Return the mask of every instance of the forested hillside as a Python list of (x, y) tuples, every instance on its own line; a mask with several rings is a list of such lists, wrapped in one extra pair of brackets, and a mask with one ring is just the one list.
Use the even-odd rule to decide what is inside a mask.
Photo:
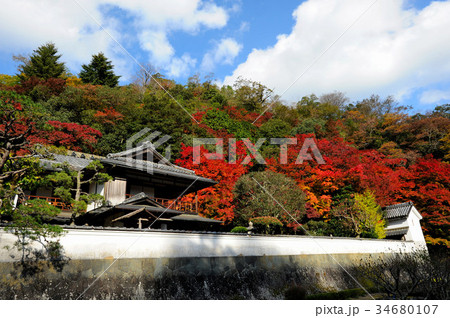
[[(370, 96), (358, 101), (351, 101), (343, 93), (335, 92), (321, 96), (309, 95), (294, 103), (283, 102), (267, 87), (250, 79), (240, 79), (232, 86), (219, 87), (211, 80), (193, 76), (184, 86), (151, 70), (137, 74), (134, 82), (125, 86), (117, 86), (118, 76), (114, 74), (112, 65), (103, 54), (94, 55), (91, 64), (83, 66), (82, 72), (77, 76), (68, 73), (55, 48), (47, 45), (35, 51), (31, 58), (23, 58), (17, 75), (0, 75), (1, 133), (11, 124), (18, 133), (30, 129), (29, 143), (48, 145), (101, 155), (124, 150), (127, 138), (147, 127), (171, 136), (172, 162), (195, 171), (200, 175), (220, 182), (215, 186), (199, 192), (199, 204), (203, 215), (225, 221), (225, 227), (247, 226), (249, 218), (259, 218), (270, 225), (281, 223), (283, 233), (301, 233), (298, 224), (284, 213), (274, 202), (261, 200), (261, 194), (255, 186), (255, 179), (267, 186), (278, 201), (286, 206), (298, 222), (317, 235), (384, 237), (380, 230), (379, 207), (411, 200), (424, 217), (422, 223), (428, 243), (450, 246), (449, 226), (450, 194), (450, 105), (437, 105), (432, 112), (412, 114), (411, 107), (400, 105), (391, 97)], [(226, 154), (229, 138), (237, 138), (237, 163), (230, 163), (228, 154), (217, 160), (202, 160), (200, 164), (193, 164), (192, 137), (223, 137)], [(255, 144), (259, 137), (268, 139), (258, 150), (267, 163), (263, 166), (253, 159), (246, 165), (239, 164), (247, 153), (242, 138), (248, 138)], [(313, 138), (326, 164), (309, 159), (298, 165), (296, 159), (306, 138)], [(298, 143), (288, 146), (286, 165), (280, 161), (280, 147), (269, 143), (270, 138), (295, 137)], [(204, 147), (201, 153), (214, 152), (214, 147)], [(20, 153), (20, 149), (15, 149), (10, 156)], [(2, 174), (11, 168), (5, 165)], [(183, 200), (194, 200), (188, 196)]]

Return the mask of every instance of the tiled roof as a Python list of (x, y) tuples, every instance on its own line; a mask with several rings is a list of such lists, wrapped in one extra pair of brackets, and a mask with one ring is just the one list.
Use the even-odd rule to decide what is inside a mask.
[[(122, 152), (109, 154), (107, 157), (72, 151), (68, 151), (66, 155), (52, 154), (52, 158), (41, 158), (40, 160), (42, 164), (46, 169), (50, 170), (54, 169), (53, 165), (66, 162), (76, 170), (82, 170), (93, 160), (99, 160), (101, 163), (113, 166), (117, 166), (147, 172), (151, 174), (156, 173), (156, 174), (172, 176), (178, 178), (190, 180), (195, 180), (197, 186), (204, 187), (216, 184), (218, 183), (216, 181), (206, 178), (201, 177), (196, 175), (195, 171), (184, 168), (173, 164), (168, 161), (164, 162), (165, 158), (151, 147), (147, 144), (131, 149)], [(154, 152), (155, 158), (160, 160), (160, 164), (152, 161), (134, 159), (130, 154), (144, 150), (149, 149)]]
[(119, 204), (129, 204), (134, 202), (149, 197), (143, 192), (141, 192), (128, 198)]
[(52, 165), (66, 162), (77, 170), (85, 168), (92, 160), (98, 160), (104, 163), (115, 165), (116, 164), (143, 171), (151, 171), (155, 168), (155, 171), (170, 171), (183, 174), (191, 175), (195, 175), (194, 171), (169, 163), (165, 164), (157, 163), (150, 161), (134, 159), (126, 156), (130, 153), (134, 153), (137, 149), (142, 150), (138, 147), (118, 153), (110, 154), (106, 157), (73, 151), (68, 151), (66, 155), (52, 154), (52, 158), (45, 158), (40, 160), (46, 168), (51, 169)]
[(109, 153), (106, 158), (126, 157), (132, 156), (134, 154), (144, 151), (155, 153), (158, 157), (162, 157), (155, 149), (154, 145), (150, 142), (146, 142), (142, 143), (142, 144), (130, 149), (116, 153)]
[(157, 207), (160, 207), (165, 208), (164, 206), (160, 204), (143, 192), (141, 192), (128, 198), (122, 202), (116, 205), (116, 206), (121, 205), (127, 205), (144, 200), (151, 203), (152, 204)]
[(386, 229), (386, 237), (396, 236), (399, 235), (404, 235), (408, 233), (409, 227), (401, 227), (403, 228)]
[(112, 158), (108, 158), (102, 159), (100, 161), (105, 163), (112, 164), (117, 164), (128, 167), (134, 169), (145, 171), (152, 171), (153, 169), (157, 171), (170, 171), (185, 174), (191, 175), (195, 175), (195, 172), (178, 166), (172, 165), (168, 165), (156, 163), (149, 161), (144, 160), (140, 160), (124, 157), (116, 157)]
[(91, 154), (80, 152), (68, 150), (66, 154), (68, 156), (70, 156), (80, 158), (93, 160), (97, 159), (98, 160), (104, 158), (103, 156)]
[(410, 201), (404, 203), (392, 205), (383, 208), (386, 214), (385, 219), (389, 220), (390, 219), (407, 217), (411, 211), (414, 204)]
[(44, 166), (45, 168), (49, 169), (53, 169), (53, 165), (58, 164), (63, 164), (61, 163), (67, 162), (69, 165), (78, 170), (84, 169), (92, 160), (88, 159), (70, 156), (64, 155), (54, 154), (53, 153), (51, 158), (40, 159), (40, 161)]
[(223, 223), (223, 222), (218, 220), (202, 217), (198, 215), (188, 214), (182, 214), (177, 216), (171, 217), (172, 220), (187, 221), (203, 222), (210, 223)]

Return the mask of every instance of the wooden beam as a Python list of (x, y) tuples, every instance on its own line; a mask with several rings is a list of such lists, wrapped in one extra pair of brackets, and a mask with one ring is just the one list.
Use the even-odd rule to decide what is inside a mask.
[[(110, 222), (115, 222), (120, 220), (122, 219), (129, 218), (145, 210), (145, 208), (141, 208), (139, 209), (122, 216), (115, 219)], [(148, 211), (145, 212), (149, 213)]]

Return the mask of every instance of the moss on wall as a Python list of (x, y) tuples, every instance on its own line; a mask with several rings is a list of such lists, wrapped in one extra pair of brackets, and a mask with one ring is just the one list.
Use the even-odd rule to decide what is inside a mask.
[[(285, 290), (294, 285), (301, 285), (307, 290), (308, 294), (357, 287), (355, 282), (337, 265), (336, 261), (349, 269), (362, 258), (362, 254), (336, 254), (338, 255), (257, 256), (178, 258), (138, 259), (120, 259), (85, 292), (82, 299), (283, 299)], [(1, 282), (0, 299), (77, 299), (93, 281), (111, 265), (114, 259), (109, 258), (98, 260), (71, 260), (60, 273), (50, 269), (25, 279), (20, 277), (18, 268), (14, 268), (11, 263), (0, 263)]]

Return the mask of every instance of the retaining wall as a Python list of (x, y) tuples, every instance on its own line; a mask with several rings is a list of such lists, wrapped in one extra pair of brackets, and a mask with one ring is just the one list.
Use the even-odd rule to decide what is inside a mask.
[[(143, 299), (222, 299), (239, 298), (274, 299), (282, 297), (282, 291), (289, 285), (307, 285), (310, 291), (320, 291), (359, 287), (342, 268), (350, 268), (363, 258), (371, 256), (376, 257), (390, 253), (407, 253), (424, 246), (414, 242), (402, 241), (322, 237), (294, 236), (251, 236), (235, 234), (173, 232), (167, 231), (146, 231), (113, 229), (103, 230), (79, 228), (68, 229), (66, 235), (60, 238), (66, 254), (71, 260), (64, 268), (63, 273), (49, 272), (39, 283), (47, 293), (54, 292), (51, 286), (57, 282), (60, 291), (49, 298), (60, 296), (65, 299), (81, 293), (92, 281), (106, 270), (102, 277), (102, 282), (90, 290), (86, 297), (125, 299), (141, 293)], [(11, 252), (1, 248), (0, 253), (0, 272), (5, 280), (11, 278)], [(0, 245), (13, 245), (15, 236), (0, 230)]]

